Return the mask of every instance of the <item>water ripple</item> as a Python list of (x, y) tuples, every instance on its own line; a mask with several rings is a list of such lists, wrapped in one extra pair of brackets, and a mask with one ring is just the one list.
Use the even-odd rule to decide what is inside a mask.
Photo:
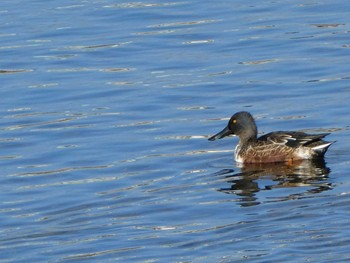
[[(349, 76), (348, 50), (350, 46), (347, 1), (296, 3), (288, 2), (200, 1), (102, 1), (22, 1), (20, 9), (16, 1), (8, 1), (0, 13), (4, 21), (0, 37), (0, 50), (2, 54), (0, 140), (1, 151), (0, 242), (2, 262), (55, 262), (80, 260), (106, 262), (289, 262), (325, 262), (348, 261), (350, 184), (348, 173), (350, 150), (348, 106)], [(256, 118), (261, 134), (275, 130), (301, 130), (309, 132), (332, 132), (330, 138), (337, 141), (327, 152), (325, 163), (307, 163), (290, 166), (281, 165), (243, 166), (232, 161), (236, 139), (221, 140), (215, 145), (208, 143), (209, 134), (226, 124), (233, 112), (250, 110)]]

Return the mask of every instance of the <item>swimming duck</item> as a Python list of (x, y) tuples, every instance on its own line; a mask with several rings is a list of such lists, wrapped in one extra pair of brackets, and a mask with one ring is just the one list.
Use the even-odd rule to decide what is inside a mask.
[(239, 138), (239, 142), (235, 149), (235, 161), (241, 163), (260, 163), (283, 162), (291, 163), (298, 160), (323, 158), (328, 148), (333, 142), (328, 142), (321, 140), (330, 133), (312, 134), (308, 134), (303, 132), (293, 131), (280, 131), (268, 133), (257, 138), (257, 127), (254, 119), (250, 113), (245, 111), (241, 111), (234, 114), (230, 119), (227, 126), (221, 131), (207, 140), (213, 141), (231, 135), (237, 135)]

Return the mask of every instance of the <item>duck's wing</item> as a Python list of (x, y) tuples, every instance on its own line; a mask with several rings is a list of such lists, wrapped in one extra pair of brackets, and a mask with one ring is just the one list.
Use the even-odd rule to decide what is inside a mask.
[(313, 134), (309, 134), (302, 132), (301, 132), (280, 131), (276, 132), (272, 132), (264, 135), (258, 138), (258, 141), (264, 141), (273, 144), (285, 145), (290, 147), (307, 146), (310, 144), (314, 145), (314, 143), (322, 141), (323, 138), (329, 134), (330, 133)]

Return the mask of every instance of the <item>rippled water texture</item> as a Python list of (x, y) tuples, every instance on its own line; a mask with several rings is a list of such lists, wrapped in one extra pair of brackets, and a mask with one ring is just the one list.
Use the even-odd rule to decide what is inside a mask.
[[(348, 2), (344, 0), (336, 1), (153, 1), (127, 2), (106, 0), (88, 1), (15, 1), (0, 2), (0, 77), (1, 81), (0, 156), (1, 167), (0, 180), (0, 262), (230, 262), (349, 262), (350, 241), (349, 116), (350, 69), (349, 62), (350, 33)], [(238, 139), (230, 138), (212, 142), (206, 139), (223, 128), (232, 114), (241, 110), (250, 111), (256, 118), (260, 134), (276, 130), (301, 130), (314, 133), (331, 132), (327, 139), (336, 143), (330, 147), (324, 162), (303, 162), (287, 166), (278, 164), (239, 167), (233, 160), (233, 151)]]

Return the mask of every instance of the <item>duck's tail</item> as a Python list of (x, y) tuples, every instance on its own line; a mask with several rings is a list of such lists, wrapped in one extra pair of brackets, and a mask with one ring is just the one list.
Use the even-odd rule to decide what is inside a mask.
[(322, 144), (317, 144), (319, 145), (314, 146), (311, 148), (315, 153), (318, 157), (323, 157), (326, 152), (331, 145), (337, 141), (334, 141), (330, 142), (322, 141)]

